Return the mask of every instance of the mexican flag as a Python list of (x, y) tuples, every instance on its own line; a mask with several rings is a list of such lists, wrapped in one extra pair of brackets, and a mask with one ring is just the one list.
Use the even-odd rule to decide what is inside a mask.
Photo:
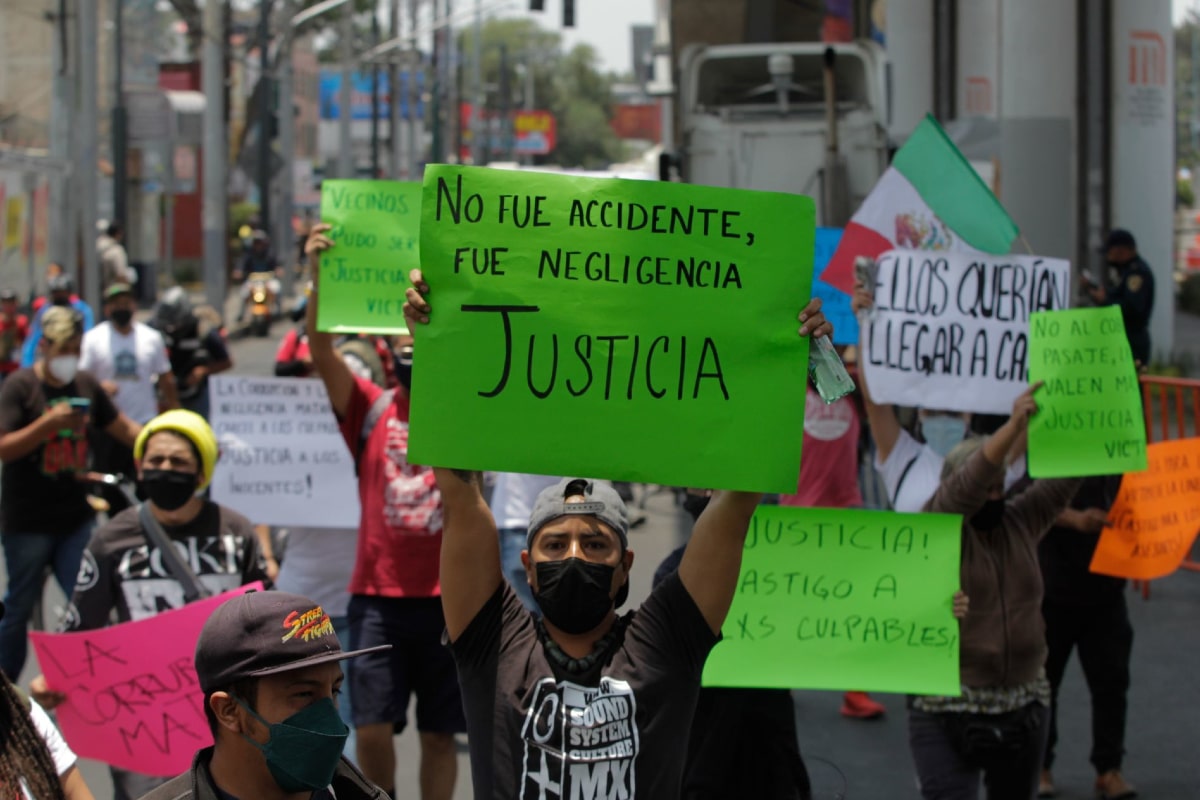
[(847, 293), (854, 291), (853, 260), (862, 255), (873, 257), (892, 249), (978, 251), (994, 254), (1008, 253), (1019, 232), (1014, 221), (932, 116), (927, 115), (895, 155), (893, 162), (847, 225), (840, 243), (821, 279)]

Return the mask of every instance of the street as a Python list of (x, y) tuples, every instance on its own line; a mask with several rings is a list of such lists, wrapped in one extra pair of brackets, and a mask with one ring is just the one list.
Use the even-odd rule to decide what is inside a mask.
[[(1184, 572), (1154, 583), (1149, 601), (1130, 590), (1127, 595), (1136, 636), (1132, 666), (1133, 684), (1129, 698), (1126, 773), (1147, 798), (1194, 798), (1200, 785), (1200, 762), (1195, 757), (1195, 742), (1200, 740), (1200, 684), (1190, 674), (1193, 653), (1200, 652), (1200, 626), (1195, 625), (1196, 608), (1200, 608), (1200, 574)], [(889, 709), (885, 719), (874, 721), (847, 720), (839, 715), (840, 695), (835, 692), (795, 692), (800, 745), (819, 800), (905, 800), (918, 798), (906, 737), (904, 697), (896, 695), (875, 695)], [(1087, 760), (1090, 737), (1088, 695), (1078, 664), (1073, 661), (1068, 670), (1060, 713), (1059, 757), (1055, 772), (1062, 799), (1073, 800), (1093, 797), (1093, 775)], [(645, 501), (647, 520), (631, 533), (631, 548), (636, 552), (629, 607), (635, 607), (648, 593), (654, 568), (684, 538), (684, 516), (670, 492), (639, 492), (638, 498)], [(277, 321), (269, 338), (244, 338), (231, 343), (237, 374), (270, 375), (277, 343), (291, 322)], [(416, 797), (418, 754), (417, 736), (410, 728), (397, 738), (397, 790), (400, 797)], [(81, 769), (98, 800), (113, 797), (106, 767), (84, 761)], [(459, 745), (459, 777), (454, 800), (470, 798), (469, 763), (464, 736)], [(48, 602), (60, 607), (62, 601), (56, 586), (47, 590)], [(22, 683), (37, 673), (32, 654)]]

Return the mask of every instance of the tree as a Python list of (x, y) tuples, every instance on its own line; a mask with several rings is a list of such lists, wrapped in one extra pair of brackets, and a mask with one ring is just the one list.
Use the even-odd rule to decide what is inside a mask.
[[(613, 77), (599, 71), (597, 53), (591, 46), (580, 44), (564, 55), (560, 34), (541, 28), (536, 21), (526, 18), (488, 19), (482, 30), (482, 71), (486, 110), (494, 113), (506, 106), (511, 109), (521, 108), (525, 101), (525, 80), (518, 78), (518, 67), (532, 71), (534, 108), (554, 113), (558, 124), (558, 144), (554, 152), (541, 160), (546, 163), (569, 167), (601, 168), (621, 158), (621, 143), (611, 127)], [(470, 62), (474, 52), (473, 30), (466, 30), (460, 37), (460, 52), (463, 56), (462, 97), (465, 102), (474, 102)], [(501, 80), (501, 47), (507, 52), (508, 80)], [(500, 94), (503, 87), (508, 87), (509, 97)]]

